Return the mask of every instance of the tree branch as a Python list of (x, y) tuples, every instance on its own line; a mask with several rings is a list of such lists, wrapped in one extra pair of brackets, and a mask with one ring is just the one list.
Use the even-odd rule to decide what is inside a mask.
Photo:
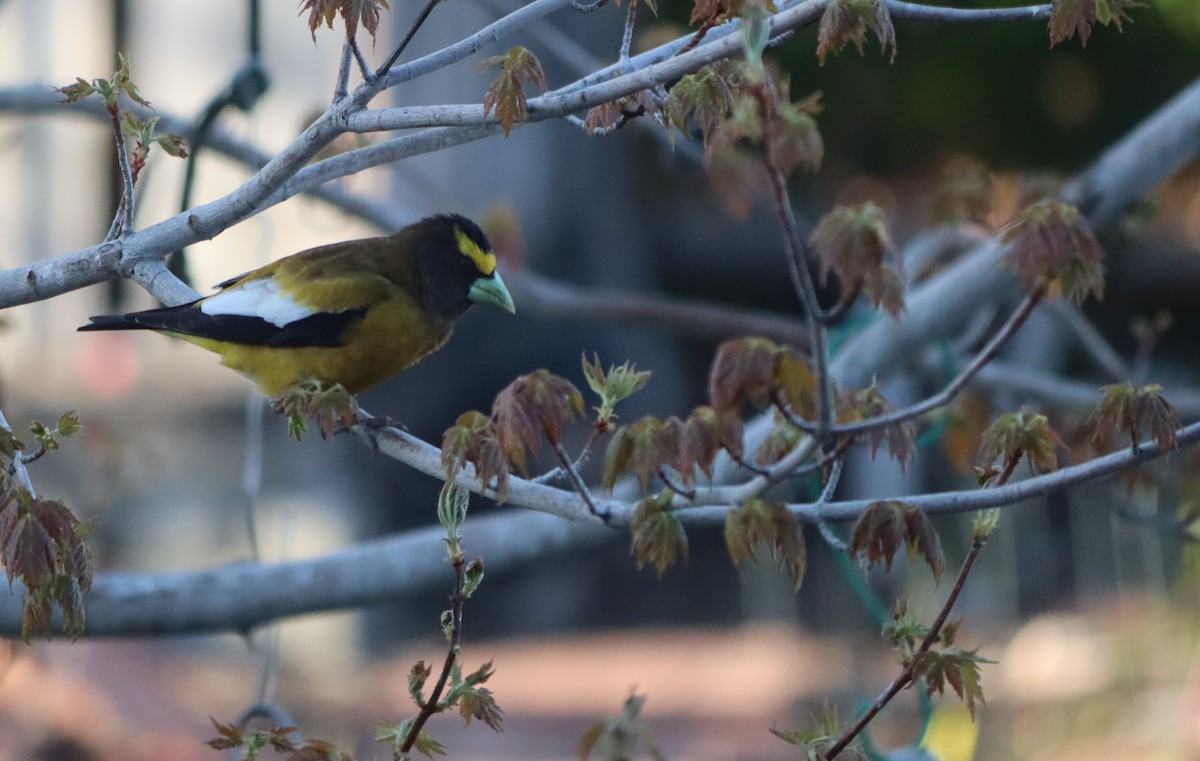
[[(153, 636), (213, 633), (244, 633), (274, 621), (307, 613), (365, 607), (395, 601), (398, 595), (427, 591), (445, 584), (445, 530), (439, 525), (379, 540), (365, 542), (321, 558), (270, 564), (241, 563), (200, 571), (155, 574), (109, 573), (98, 575), (84, 603), (88, 618), (84, 637)], [(489, 578), (558, 553), (575, 553), (613, 539), (612, 532), (535, 513), (525, 512), (468, 519), (464, 530), (469, 531), (473, 550), (487, 558)], [(23, 588), (18, 582), (9, 595), (0, 589), (0, 632), (5, 636), (20, 636)]]

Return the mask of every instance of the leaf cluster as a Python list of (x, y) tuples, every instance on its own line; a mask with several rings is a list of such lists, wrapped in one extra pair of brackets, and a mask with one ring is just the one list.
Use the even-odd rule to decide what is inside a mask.
[(22, 636), (27, 643), (36, 635), (50, 635), (52, 606), (58, 606), (63, 612), (63, 629), (66, 636), (77, 637), (83, 632), (85, 617), (82, 602), (83, 594), (91, 588), (94, 573), (91, 555), (83, 540), (92, 528), (81, 521), (60, 501), (32, 497), (25, 489), (11, 485), (0, 497), (0, 562), (4, 565), (9, 585), (19, 578), (26, 588), (23, 603)]
[(584, 128), (592, 135), (605, 135), (622, 128), (634, 119), (649, 115), (662, 124), (662, 112), (658, 103), (648, 90), (643, 90), (626, 96), (594, 106), (587, 111), (584, 120)]
[(990, 483), (999, 473), (991, 468), (999, 458), (1002, 464), (1000, 472), (1011, 472), (1023, 456), (1034, 473), (1058, 470), (1057, 451), (1066, 448), (1063, 440), (1053, 429), (1045, 415), (1021, 411), (1003, 415), (990, 425), (982, 436), (980, 456), (980, 476), (984, 486)]
[(717, 158), (728, 154), (738, 145), (746, 145), (762, 156), (767, 166), (787, 176), (799, 169), (816, 172), (823, 158), (824, 145), (815, 120), (821, 109), (819, 93), (797, 101), (792, 101), (787, 80), (777, 76), (769, 69), (755, 70), (744, 63), (724, 61), (710, 65), (682, 78), (671, 88), (663, 108), (663, 119), (668, 126), (687, 134), (689, 121), (700, 130), (705, 145), (706, 159), (710, 164)]
[[(562, 427), (584, 413), (583, 397), (577, 388), (567, 380), (544, 369), (518, 377), (495, 397), (491, 416), (475, 410), (463, 413), (443, 435), (441, 462), (451, 479), (469, 463), (482, 481), (491, 485), (503, 500), (511, 468), (527, 474), (527, 454), (537, 452), (543, 439), (557, 447), (561, 446)], [(600, 399), (595, 422), (596, 433), (608, 432), (616, 417), (615, 406), (646, 385), (651, 373), (638, 371), (630, 362), (604, 370), (597, 356), (590, 363), (585, 356), (582, 361), (584, 375), (590, 387)]]
[(860, 56), (864, 56), (864, 47), (868, 32), (872, 32), (879, 41), (881, 54), (885, 53), (888, 47), (892, 47), (891, 62), (895, 60), (897, 52), (895, 32), (887, 6), (883, 0), (829, 0), (819, 23), (817, 55), (819, 64), (823, 66), (828, 55), (837, 54), (848, 44), (854, 44)]
[(1050, 48), (1079, 34), (1081, 46), (1086, 47), (1094, 26), (1098, 22), (1105, 26), (1112, 24), (1121, 32), (1123, 21), (1132, 21), (1124, 11), (1145, 5), (1135, 0), (1053, 0), (1051, 17), (1048, 23), (1050, 38)]
[(748, 8), (761, 7), (771, 14), (779, 12), (774, 3), (769, 1), (765, 2), (753, 0), (695, 0), (689, 21), (689, 25), (716, 25), (744, 16)]
[(126, 110), (121, 117), (121, 129), (126, 138), (133, 141), (133, 146), (129, 157), (132, 174), (136, 177), (144, 165), (153, 146), (157, 145), (170, 156), (177, 158), (186, 158), (188, 154), (186, 142), (182, 136), (172, 133), (156, 134), (158, 116), (143, 120)]
[(601, 405), (596, 408), (597, 416), (597, 426), (607, 428), (615, 417), (615, 406), (646, 386), (652, 374), (650, 371), (637, 371), (635, 366), (628, 361), (619, 366), (610, 365), (606, 374), (597, 355), (593, 355), (593, 362), (589, 362), (584, 354), (581, 359), (584, 377), (589, 387), (601, 399)]
[(1103, 396), (1094, 413), (1093, 443), (1103, 446), (1115, 433), (1122, 432), (1129, 436), (1132, 449), (1137, 450), (1143, 438), (1143, 431), (1148, 432), (1163, 453), (1177, 448), (1176, 430), (1183, 425), (1174, 407), (1161, 393), (1162, 387), (1156, 384), (1137, 387), (1128, 382), (1101, 387)]
[[(502, 710), (497, 703), (491, 690), (482, 686), (495, 672), (489, 660), (473, 672), (464, 675), (456, 662), (450, 668), (447, 694), (433, 706), (429, 706), (423, 690), (433, 670), (423, 661), (418, 661), (410, 670), (407, 678), (410, 697), (419, 708), (431, 715), (457, 708), (465, 726), (478, 719), (496, 732), (502, 732)], [(397, 758), (408, 757), (404, 748), (409, 739), (418, 717), (410, 717), (400, 722), (380, 722), (375, 738), (380, 742), (390, 743)], [(412, 740), (412, 749), (430, 758), (434, 755), (446, 755), (446, 748), (422, 728)]]
[(630, 522), (631, 542), (631, 552), (639, 570), (647, 563), (652, 563), (660, 580), (668, 569), (681, 560), (686, 564), (689, 554), (688, 539), (682, 525), (669, 509), (672, 494), (668, 489), (658, 497), (647, 497), (640, 502)]
[[(873, 383), (865, 389), (839, 391), (836, 398), (837, 418), (841, 424), (868, 420), (894, 412), (895, 408), (879, 391), (877, 383)], [(908, 462), (916, 456), (916, 429), (910, 421), (905, 421), (884, 426), (874, 427), (859, 436), (866, 437), (872, 458), (876, 454), (880, 445), (886, 442), (890, 456), (905, 468)]]
[(124, 95), (141, 106), (150, 107), (150, 103), (143, 98), (136, 84), (131, 78), (130, 61), (123, 53), (118, 53), (119, 67), (110, 78), (96, 78), (89, 81), (77, 77), (75, 83), (54, 89), (65, 96), (63, 103), (75, 103), (94, 94), (99, 94), (104, 101), (107, 109), (111, 112), (118, 108), (120, 97)]
[(525, 121), (528, 115), (528, 106), (524, 88), (528, 85), (535, 86), (544, 92), (547, 88), (545, 74), (536, 56), (524, 46), (515, 46), (504, 55), (491, 57), (482, 62), (478, 68), (482, 71), (498, 67), (500, 70), (487, 89), (483, 103), (485, 117), (494, 110), (495, 114), (503, 129), (505, 137), (509, 136), (513, 123)]
[(92, 526), (82, 522), (60, 501), (37, 497), (14, 478), (17, 465), (23, 466), (61, 448), (62, 439), (76, 436), (82, 429), (75, 411), (69, 411), (60, 416), (54, 427), (35, 420), (29, 427), (38, 448), (31, 453), (24, 452), (25, 446), (8, 427), (0, 426), (0, 512), (0, 565), (4, 566), (9, 585), (19, 578), (25, 587), (23, 599), (22, 636), (27, 643), (36, 635), (50, 635), (52, 610), (56, 606), (63, 611), (63, 633), (73, 638), (83, 633), (85, 618), (81, 597), (92, 585), (93, 567), (91, 555), (84, 541)]
[(315, 423), (322, 438), (329, 439), (341, 431), (349, 430), (357, 420), (359, 409), (357, 398), (338, 383), (328, 387), (315, 379), (297, 385), (271, 401), (273, 411), (288, 417), (288, 435), (299, 442), (307, 432), (307, 420), (311, 419)]
[[(775, 727), (770, 728), (771, 733), (786, 743), (800, 748), (803, 752), (805, 761), (826, 761), (828, 751), (841, 737), (845, 730), (845, 725), (840, 719), (835, 705), (826, 704), (821, 714), (814, 718), (814, 728), (804, 730), (782, 730)], [(866, 758), (858, 745), (852, 745), (838, 757), (852, 760)]]
[(1060, 201), (1041, 201), (1027, 206), (1018, 212), (1000, 233), (1001, 240), (1009, 245), (1005, 258), (1010, 269), (1015, 272), (1027, 291), (1032, 292), (1056, 287), (1067, 299), (1079, 304), (1090, 295), (1102, 300), (1104, 288), (1103, 252), (1086, 219), (1076, 207)]
[(656, 475), (663, 476), (663, 468), (669, 467), (678, 474), (684, 485), (690, 484), (697, 469), (711, 479), (715, 458), (721, 449), (741, 448), (741, 419), (733, 415), (719, 415), (711, 407), (701, 406), (693, 410), (685, 422), (674, 416), (662, 419), (647, 415), (634, 424), (618, 427), (607, 449), (602, 480), (605, 489), (611, 489), (621, 477), (630, 472), (636, 477), (643, 493), (648, 489), (650, 480)]
[(653, 761), (661, 761), (665, 758), (659, 749), (649, 724), (639, 716), (645, 701), (645, 696), (631, 694), (624, 704), (621, 714), (615, 717), (604, 719), (592, 725), (582, 736), (579, 745), (579, 756), (582, 761), (587, 761), (594, 751), (601, 761), (629, 761), (636, 756), (639, 746)]
[(813, 230), (811, 240), (820, 264), (822, 283), (827, 283), (829, 274), (835, 274), (847, 295), (842, 298), (848, 301), (861, 291), (873, 305), (884, 310), (894, 319), (898, 319), (905, 309), (903, 277), (898, 266), (885, 261), (885, 257), (895, 248), (888, 232), (884, 211), (872, 202), (852, 207), (838, 207), (824, 215)]
[(904, 601), (899, 601), (891, 619), (885, 628), (884, 635), (897, 650), (905, 667), (911, 669), (912, 681), (923, 685), (929, 695), (943, 695), (948, 684), (964, 703), (974, 720), (977, 704), (985, 703), (978, 664), (994, 662), (979, 656), (978, 649), (966, 650), (955, 644), (962, 619), (946, 623), (930, 642), (930, 630), (920, 623)]
[(328, 742), (317, 740), (300, 741), (297, 735), (297, 728), (291, 726), (277, 727), (267, 730), (245, 730), (234, 724), (223, 723), (210, 716), (210, 721), (218, 735), (204, 743), (211, 748), (218, 750), (241, 749), (243, 761), (255, 761), (263, 751), (269, 750), (274, 754), (289, 754), (286, 761), (352, 761), (351, 756), (341, 751)]
[(759, 499), (753, 499), (730, 510), (726, 515), (724, 534), (728, 553), (735, 566), (740, 566), (745, 560), (754, 560), (758, 550), (764, 551), (784, 569), (794, 580), (796, 590), (801, 587), (806, 570), (807, 560), (806, 547), (801, 529), (794, 516), (783, 504)]
[(381, 9), (391, 9), (387, 0), (303, 0), (300, 6), (299, 14), (309, 13), (308, 26), (314, 42), (317, 29), (324, 23), (332, 30), (335, 17), (340, 15), (345, 28), (345, 39), (351, 43), (355, 42), (358, 28), (360, 24), (375, 40), (377, 33)]
[(931, 522), (924, 512), (915, 506), (896, 501), (878, 501), (871, 504), (858, 518), (854, 525), (847, 554), (858, 559), (859, 563), (865, 568), (882, 563), (890, 571), (895, 554), (901, 546), (906, 547), (909, 560), (919, 555), (929, 566), (936, 581), (944, 573), (945, 560), (939, 537)]

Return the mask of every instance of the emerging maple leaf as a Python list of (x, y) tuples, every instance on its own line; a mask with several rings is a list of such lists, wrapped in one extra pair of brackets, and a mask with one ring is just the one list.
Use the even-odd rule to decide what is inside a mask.
[(687, 537), (682, 525), (669, 509), (670, 492), (665, 492), (666, 499), (645, 498), (640, 502), (630, 522), (631, 542), (631, 552), (639, 570), (648, 562), (653, 565), (660, 580), (669, 568), (681, 560), (686, 563), (688, 559), (689, 549)]
[(1000, 457), (1003, 469), (1011, 471), (1024, 455), (1033, 473), (1057, 470), (1057, 450), (1066, 448), (1060, 436), (1051, 428), (1045, 415), (1021, 412), (1003, 414), (983, 433), (980, 454), (981, 465), (987, 469)]
[(493, 405), (493, 415), (499, 447), (513, 465), (524, 473), (526, 460), (526, 450), (537, 452), (542, 436), (555, 445), (560, 441), (561, 424), (583, 414), (584, 408), (582, 396), (576, 387), (567, 380), (544, 369), (519, 377), (497, 395)]
[(820, 263), (820, 275), (824, 284), (830, 273), (835, 273), (849, 297), (862, 291), (875, 306), (884, 308), (895, 320), (904, 310), (904, 283), (898, 269), (885, 261), (885, 257), (894, 250), (883, 210), (873, 203), (868, 202), (858, 206), (835, 208), (820, 219), (810, 236)]
[[(865, 389), (840, 392), (836, 400), (838, 421), (843, 423), (867, 420), (894, 412), (894, 408), (879, 391), (877, 383), (873, 382), (871, 386)], [(873, 428), (861, 435), (866, 437), (870, 448), (871, 457), (875, 456), (880, 445), (886, 442), (890, 456), (906, 469), (907, 463), (916, 456), (915, 429), (911, 422), (905, 421), (891, 425)]]
[(917, 507), (896, 501), (879, 501), (871, 504), (859, 517), (854, 526), (848, 552), (852, 556), (857, 557), (863, 568), (882, 563), (889, 571), (896, 552), (902, 544), (907, 547), (910, 559), (918, 555), (924, 559), (933, 573), (935, 580), (939, 579), (944, 569), (944, 556), (938, 535), (926, 515)]
[(1093, 442), (1099, 445), (1106, 441), (1114, 431), (1123, 431), (1130, 436), (1132, 448), (1135, 452), (1142, 441), (1142, 430), (1148, 430), (1151, 437), (1163, 452), (1169, 452), (1177, 447), (1176, 431), (1182, 424), (1172, 404), (1161, 395), (1162, 387), (1156, 384), (1137, 387), (1127, 383), (1104, 386), (1101, 390), (1104, 395), (1094, 414), (1094, 425)]
[(1059, 43), (1070, 39), (1078, 34), (1082, 48), (1086, 47), (1095, 23), (1098, 22), (1106, 26), (1112, 24), (1122, 31), (1122, 22), (1131, 20), (1125, 12), (1129, 8), (1144, 7), (1144, 4), (1135, 0), (1053, 0), (1051, 15), (1048, 24), (1051, 48)]
[(536, 56), (521, 45), (510, 49), (506, 55), (492, 57), (481, 63), (478, 68), (484, 70), (499, 66), (500, 71), (488, 87), (483, 104), (485, 117), (493, 111), (502, 126), (505, 136), (509, 136), (513, 122), (525, 121), (528, 115), (528, 107), (524, 89), (525, 85), (533, 85), (545, 92), (547, 88), (544, 72)]
[(892, 51), (891, 61), (895, 59), (897, 49), (894, 29), (886, 4), (881, 0), (829, 0), (819, 23), (817, 57), (822, 67), (828, 54), (837, 54), (849, 43), (854, 43), (861, 57), (864, 53), (867, 31), (873, 32), (880, 43), (881, 53), (885, 52), (890, 44)]
[(478, 411), (472, 410), (461, 414), (453, 426), (447, 429), (443, 435), (441, 463), (449, 479), (453, 478), (468, 462), (474, 466), (477, 476), (484, 484), (492, 484), (502, 500), (506, 494), (509, 475), (509, 463), (499, 445), (497, 430), (491, 418)]
[(663, 109), (663, 119), (671, 126), (687, 136), (689, 118), (700, 130), (705, 141), (731, 110), (733, 102), (733, 86), (730, 81), (732, 67), (728, 60), (706, 66), (693, 73), (684, 76), (672, 86)]
[(795, 588), (799, 590), (804, 578), (807, 561), (806, 547), (801, 530), (795, 518), (783, 504), (756, 499), (751, 499), (727, 513), (724, 532), (728, 554), (736, 566), (747, 560), (753, 560), (756, 548), (764, 548), (795, 581)]
[(335, 16), (340, 14), (345, 27), (346, 39), (351, 42), (355, 41), (358, 27), (360, 22), (374, 40), (377, 34), (380, 9), (390, 9), (388, 0), (302, 0), (299, 13), (309, 12), (308, 24), (314, 43), (316, 31), (322, 23), (332, 29)]
[(1072, 205), (1057, 201), (1044, 201), (1029, 205), (1019, 211), (1000, 233), (1001, 240), (1009, 245), (1005, 258), (1008, 265), (1018, 276), (1026, 290), (1032, 291), (1043, 288), (1058, 287), (1066, 298), (1078, 304), (1090, 295), (1102, 300), (1104, 287), (1103, 253), (1085, 217)]

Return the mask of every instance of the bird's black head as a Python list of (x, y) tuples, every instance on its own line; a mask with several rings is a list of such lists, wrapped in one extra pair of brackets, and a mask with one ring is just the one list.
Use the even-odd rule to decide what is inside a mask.
[(423, 306), (431, 312), (449, 319), (456, 319), (474, 303), (488, 304), (511, 312), (515, 311), (509, 294), (496, 268), (496, 258), (486, 237), (478, 225), (461, 215), (445, 214), (425, 218), (408, 228), (411, 242), (416, 248), (416, 265), (423, 288)]

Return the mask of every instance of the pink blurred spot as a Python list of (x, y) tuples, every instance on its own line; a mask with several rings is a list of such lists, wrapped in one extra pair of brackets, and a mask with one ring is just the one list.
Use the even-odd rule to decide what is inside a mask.
[(127, 335), (113, 333), (90, 333), (82, 341), (75, 361), (84, 387), (101, 399), (112, 400), (129, 394), (137, 384), (140, 376), (140, 360)]

